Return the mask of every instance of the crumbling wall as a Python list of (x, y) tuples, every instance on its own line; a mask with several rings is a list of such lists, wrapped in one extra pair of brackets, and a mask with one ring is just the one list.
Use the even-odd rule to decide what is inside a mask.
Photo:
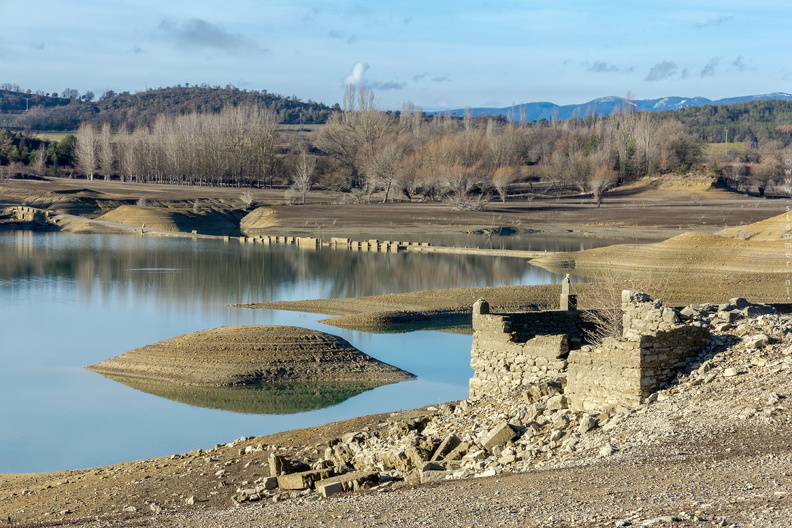
[(568, 361), (567, 382), (565, 393), (569, 399), (571, 408), (578, 410), (601, 410), (619, 406), (636, 407), (642, 400), (672, 381), (678, 371), (685, 366), (688, 359), (699, 354), (710, 342), (710, 332), (699, 324), (681, 324), (679, 314), (673, 309), (665, 307), (658, 301), (652, 301), (648, 295), (638, 292), (624, 291), (622, 295), (623, 333), (621, 337), (604, 339), (599, 347), (585, 346), (569, 354)]
[(622, 295), (623, 333), (621, 337), (604, 339), (598, 347), (582, 344), (587, 323), (582, 312), (576, 310), (533, 312), (510, 314), (490, 314), (487, 302), (480, 299), (474, 306), (473, 323), (474, 330), (471, 363), (475, 372), (470, 381), (470, 396), (518, 393), (538, 384), (566, 379), (564, 391), (574, 410), (602, 410), (619, 406), (634, 407), (650, 394), (670, 382), (690, 357), (698, 355), (710, 342), (710, 332), (700, 323), (682, 324), (679, 313), (640, 292), (624, 291)]
[(571, 347), (581, 346), (584, 323), (578, 312), (556, 311), (543, 311), (507, 314), (490, 314), (487, 302), (479, 299), (473, 308), (473, 340), (471, 365), (475, 372), (469, 383), (471, 397), (487, 394), (513, 394), (521, 389), (545, 382), (558, 380), (566, 372), (566, 358)]

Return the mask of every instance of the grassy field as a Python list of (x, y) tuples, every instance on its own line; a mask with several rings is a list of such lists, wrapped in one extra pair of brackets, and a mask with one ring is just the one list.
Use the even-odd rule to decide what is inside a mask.
[(745, 143), (741, 142), (731, 142), (729, 143), (704, 143), (702, 146), (702, 152), (705, 156), (712, 155), (732, 153), (745, 153), (747, 149)]

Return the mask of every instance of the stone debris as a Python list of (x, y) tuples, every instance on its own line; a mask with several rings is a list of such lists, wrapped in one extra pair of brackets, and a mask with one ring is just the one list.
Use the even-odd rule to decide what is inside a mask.
[[(732, 302), (727, 306), (691, 306), (677, 312), (682, 319), (707, 329), (711, 335), (710, 345), (678, 365), (673, 381), (631, 408), (621, 405), (602, 411), (585, 411), (571, 408), (561, 380), (547, 380), (512, 394), (487, 395), (394, 414), (374, 430), (350, 431), (324, 445), (288, 452), (279, 452), (276, 446), (255, 445), (252, 449), (238, 447), (242, 442), (223, 445), (237, 449), (242, 457), (263, 457), (261, 465), (268, 468), (271, 475), (235, 485), (234, 504), (259, 501), (277, 502), (295, 498), (329, 499), (339, 494), (367, 490), (385, 491), (396, 481), (411, 484), (492, 476), (554, 466), (576, 458), (625, 457), (638, 444), (655, 441), (661, 432), (646, 426), (628, 434), (630, 424), (637, 424), (650, 406), (668, 405), (675, 394), (697, 394), (701, 386), (712, 384), (718, 392), (748, 375), (760, 373), (792, 373), (792, 316), (772, 314), (750, 317), (744, 314), (757, 305)], [(738, 416), (740, 420), (762, 419), (786, 409), (788, 394), (784, 391), (763, 392), (761, 401), (737, 402), (740, 408), (723, 409), (724, 416)], [(727, 327), (721, 327), (723, 309), (736, 310), (735, 306), (744, 306), (736, 318)], [(672, 516), (642, 520), (645, 526), (673, 523)], [(677, 413), (695, 413), (696, 399), (690, 397), (685, 408), (675, 407)], [(211, 456), (211, 452), (201, 452), (194, 456)], [(636, 518), (625, 522), (641, 523)]]

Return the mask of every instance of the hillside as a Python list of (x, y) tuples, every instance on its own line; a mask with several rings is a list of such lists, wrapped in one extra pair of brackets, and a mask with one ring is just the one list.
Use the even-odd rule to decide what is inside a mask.
[(108, 122), (116, 129), (125, 126), (135, 127), (141, 124), (152, 124), (158, 115), (181, 115), (194, 112), (201, 113), (217, 112), (225, 106), (255, 103), (269, 106), (279, 113), (282, 124), (310, 124), (323, 123), (335, 109), (322, 103), (301, 100), (295, 96), (284, 96), (263, 91), (248, 91), (229, 86), (223, 87), (197, 86), (181, 86), (151, 89), (137, 93), (108, 91), (97, 101), (75, 98), (69, 99), (47, 94), (33, 94), (4, 90), (0, 90), (0, 113), (14, 119), (0, 120), (0, 125), (6, 121), (14, 126), (34, 130), (61, 131), (76, 130), (83, 121), (98, 124)]

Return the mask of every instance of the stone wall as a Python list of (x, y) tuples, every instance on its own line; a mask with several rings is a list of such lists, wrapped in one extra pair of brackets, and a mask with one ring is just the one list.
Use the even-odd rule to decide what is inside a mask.
[(617, 338), (607, 338), (597, 347), (584, 344), (586, 322), (582, 311), (550, 311), (513, 314), (490, 314), (487, 302), (480, 299), (474, 306), (473, 321), (474, 332), (471, 365), (475, 372), (470, 381), (470, 397), (498, 394), (516, 394), (542, 383), (566, 381), (564, 390), (574, 410), (602, 410), (619, 406), (632, 407), (672, 380), (679, 369), (685, 366), (687, 359), (697, 355), (710, 341), (709, 331), (699, 323), (682, 324), (678, 312), (650, 299), (647, 294), (625, 291), (622, 296), (623, 334)]
[(557, 381), (566, 372), (566, 358), (571, 348), (581, 347), (583, 343), (583, 330), (586, 324), (578, 311), (542, 311), (506, 314), (490, 314), (487, 302), (479, 299), (473, 308), (473, 340), (471, 365), (475, 372), (469, 383), (471, 397), (488, 394), (513, 394), (523, 388), (549, 381)]
[(678, 312), (650, 299), (648, 295), (637, 292), (624, 291), (622, 295), (623, 325), (622, 338), (605, 338), (599, 347), (585, 346), (569, 355), (568, 361), (567, 384), (565, 390), (572, 408), (578, 410), (599, 410), (619, 406), (634, 407), (652, 393), (662, 388), (672, 381), (679, 370), (685, 367), (688, 359), (697, 355), (710, 343), (710, 331), (699, 324), (681, 324)]

